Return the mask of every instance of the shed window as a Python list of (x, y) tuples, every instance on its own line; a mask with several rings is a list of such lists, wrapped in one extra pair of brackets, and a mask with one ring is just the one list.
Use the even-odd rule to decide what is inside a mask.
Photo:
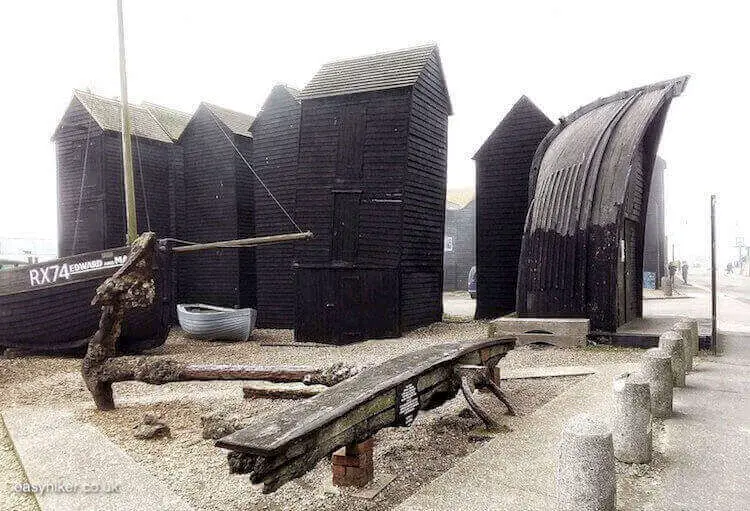
[(354, 263), (356, 258), (359, 233), (359, 219), (360, 193), (342, 192), (334, 193), (334, 219), (332, 243), (332, 261), (337, 262), (345, 262)]
[(338, 178), (349, 179), (360, 179), (362, 175), (364, 144), (365, 140), (366, 108), (364, 105), (350, 105), (343, 108), (341, 116), (341, 122), (339, 128), (339, 136), (337, 162), (336, 173)]

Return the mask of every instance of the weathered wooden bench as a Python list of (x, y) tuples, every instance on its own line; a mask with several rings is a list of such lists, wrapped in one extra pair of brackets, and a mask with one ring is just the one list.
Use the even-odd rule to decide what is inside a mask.
[(495, 364), (515, 346), (515, 337), (504, 337), (480, 341), (436, 345), (397, 357), (363, 371), (354, 377), (340, 383), (322, 393), (270, 417), (259, 418), (245, 428), (218, 440), (215, 446), (231, 450), (228, 456), (230, 471), (237, 473), (249, 473), (253, 484), (263, 483), (263, 493), (273, 492), (286, 482), (303, 475), (314, 467), (318, 461), (340, 448), (365, 441), (382, 428), (397, 426), (410, 426), (419, 411), (434, 408), (453, 398), (461, 388), (470, 405), (490, 428), (495, 425), (491, 417), (476, 404), (471, 395), (476, 387), (487, 387), (506, 404), (511, 415), (513, 410), (492, 378)]

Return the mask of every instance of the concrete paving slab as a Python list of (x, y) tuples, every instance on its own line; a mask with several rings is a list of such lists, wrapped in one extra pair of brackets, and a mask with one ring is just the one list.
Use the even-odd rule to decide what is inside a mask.
[(135, 510), (163, 510), (188, 511), (193, 509), (162, 482), (145, 470), (123, 450), (111, 441), (95, 427), (75, 420), (71, 410), (47, 410), (32, 408), (17, 408), (2, 412), (3, 419), (30, 483), (37, 487), (25, 488), (33, 492), (41, 510), (95, 510), (104, 511)]
[(612, 380), (616, 375), (636, 369), (636, 364), (617, 364), (593, 368), (597, 371), (527, 417), (507, 417), (507, 424), (511, 431), (498, 436), (400, 505), (397, 509), (404, 511), (450, 511), (458, 509), (465, 511), (508, 510), (546, 510), (554, 508), (555, 492), (555, 474), (560, 436), (563, 426), (569, 418), (578, 413), (591, 413), (608, 422), (612, 396)]

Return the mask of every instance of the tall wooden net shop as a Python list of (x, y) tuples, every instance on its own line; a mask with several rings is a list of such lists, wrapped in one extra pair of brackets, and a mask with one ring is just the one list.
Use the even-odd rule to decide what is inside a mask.
[(447, 123), (451, 108), (437, 47), (433, 45), (325, 64), (301, 92), (302, 106), (295, 214), (297, 221), (316, 234), (314, 241), (295, 245), (297, 300), (295, 333), (297, 340), (321, 340), (342, 343), (369, 338), (397, 337), (402, 331), (442, 320), (442, 294), (443, 239), (447, 169)]
[[(301, 226), (316, 233), (313, 241), (240, 250), (227, 248), (175, 257), (173, 288), (177, 302), (258, 308), (258, 327), (295, 329), (296, 339), (343, 343), (364, 339), (399, 336), (403, 331), (442, 320), (443, 245), (447, 164), (447, 122), (451, 108), (437, 46), (430, 45), (325, 64), (302, 91), (280, 84), (272, 89), (257, 117), (203, 102), (192, 115), (149, 103), (132, 107), (136, 195), (140, 231), (153, 230), (159, 235), (198, 243), (276, 234)], [(122, 246), (125, 238), (119, 101), (77, 91), (55, 135), (58, 157), (60, 255)]]

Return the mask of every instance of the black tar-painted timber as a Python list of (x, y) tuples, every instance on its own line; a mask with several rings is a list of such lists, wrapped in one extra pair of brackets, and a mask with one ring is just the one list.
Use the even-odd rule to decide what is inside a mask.
[[(184, 201), (184, 212), (177, 237), (188, 241), (202, 243), (254, 237), (253, 184), (255, 178), (227, 139), (227, 135), (249, 162), (252, 158), (252, 140), (247, 121), (244, 133), (231, 122), (242, 115), (202, 102), (178, 140), (183, 149)], [(227, 307), (256, 307), (254, 250), (218, 249), (188, 254), (181, 254), (174, 257), (179, 269), (177, 293), (181, 303), (205, 303)], [(221, 116), (227, 112), (231, 115), (226, 118)]]
[[(436, 46), (396, 52), (393, 58), (382, 55), (336, 62), (325, 66), (301, 94), (302, 101), (295, 215), (299, 225), (316, 233), (313, 241), (296, 245), (295, 256), (299, 272), (296, 278), (298, 293), (326, 276), (337, 281), (325, 288), (340, 287), (335, 301), (297, 302), (295, 332), (297, 340), (342, 343), (369, 338), (386, 330), (397, 336), (403, 331), (441, 320), (442, 313), (442, 271), (447, 159), (447, 119), (450, 112), (450, 104)], [(396, 312), (376, 321), (361, 321), (353, 331), (342, 322), (324, 324), (331, 318), (342, 318), (353, 304), (369, 305), (360, 285), (371, 277), (343, 278), (336, 268), (349, 268), (352, 272), (380, 270), (382, 284), (367, 291)], [(400, 77), (395, 86), (383, 77), (391, 72)], [(340, 311), (327, 315), (318, 314), (322, 306)], [(397, 274), (398, 287), (393, 286), (392, 272)], [(397, 62), (411, 62), (410, 67), (398, 66)], [(335, 76), (349, 77), (342, 82), (336, 82)], [(310, 296), (309, 300), (323, 300), (322, 296)], [(320, 332), (328, 332), (324, 339)]]
[[(298, 91), (285, 85), (278, 85), (273, 88), (251, 126), (253, 138), (253, 167), (274, 196), (294, 219), (294, 211), (301, 108)], [(294, 259), (294, 243), (255, 247), (255, 258), (257, 281), (257, 326), (263, 328), (294, 328), (295, 293), (293, 265)], [(254, 186), (254, 218), (256, 235), (260, 236), (294, 232), (294, 226), (265, 189), (256, 182)]]
[[(77, 90), (53, 137), (57, 162), (58, 233), (58, 253), (61, 257), (124, 246), (126, 238), (121, 134), (119, 130), (119, 101), (101, 97)], [(154, 231), (160, 238), (175, 234), (174, 220), (179, 214), (176, 210), (177, 204), (171, 200), (173, 192), (171, 187), (181, 169), (181, 148), (177, 147), (147, 110), (138, 106), (131, 106), (134, 119), (133, 152), (136, 207), (139, 232)]]
[(476, 167), (476, 236), (477, 302), (475, 318), (482, 319), (495, 318), (514, 311), (519, 257), (528, 204), (529, 182), (532, 161), (538, 145), (554, 125), (538, 107), (523, 95), (513, 106), (474, 156)]
[(610, 331), (642, 315), (643, 243), (646, 206), (657, 147), (671, 100), (683, 91), (688, 77), (681, 77), (624, 92), (598, 100), (577, 110), (551, 130), (537, 149), (531, 171), (530, 192), (532, 199), (526, 221), (519, 263), (516, 308), (520, 317), (585, 317), (590, 319), (592, 329)]

